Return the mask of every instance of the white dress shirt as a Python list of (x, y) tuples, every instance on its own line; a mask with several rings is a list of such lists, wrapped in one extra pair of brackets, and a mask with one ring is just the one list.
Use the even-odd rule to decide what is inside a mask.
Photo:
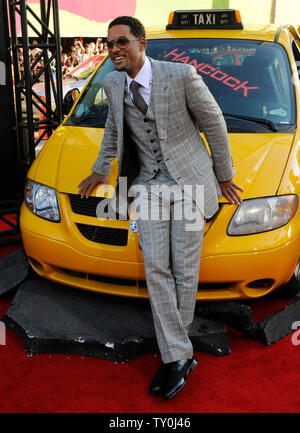
[(142, 86), (139, 88), (139, 92), (145, 101), (148, 106), (149, 104), (150, 99), (152, 84), (152, 66), (150, 61), (147, 56), (144, 63), (144, 64), (134, 79), (130, 78), (126, 72), (127, 84), (127, 88), (129, 95), (130, 93), (131, 99), (133, 96), (130, 87), (131, 81), (136, 81)]

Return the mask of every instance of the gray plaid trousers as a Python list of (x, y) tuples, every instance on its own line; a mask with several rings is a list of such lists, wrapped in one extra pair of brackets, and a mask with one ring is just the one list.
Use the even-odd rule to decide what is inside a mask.
[[(173, 185), (175, 193), (168, 199), (164, 199), (163, 194), (159, 194), (159, 187), (163, 184), (156, 178), (146, 183), (147, 193), (135, 199), (136, 211), (141, 204), (148, 207), (148, 218), (141, 219), (137, 218), (137, 222), (144, 262), (148, 290), (157, 340), (163, 363), (165, 363), (193, 357), (193, 347), (188, 335), (188, 330), (193, 321), (198, 283), (201, 251), (204, 228), (204, 218), (195, 203), (188, 199), (184, 204), (184, 211), (180, 212), (183, 203), (181, 187), (171, 179), (161, 181), (166, 185)], [(191, 226), (191, 210), (197, 215), (197, 223)], [(153, 209), (159, 210), (159, 217), (151, 218), (151, 213)], [(192, 230), (186, 230), (188, 226)]]

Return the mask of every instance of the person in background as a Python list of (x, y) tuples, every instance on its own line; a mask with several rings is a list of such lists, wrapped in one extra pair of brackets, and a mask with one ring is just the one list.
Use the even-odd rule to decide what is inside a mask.
[(79, 60), (79, 62), (81, 62), (83, 61), (84, 47), (81, 38), (77, 38), (74, 45), (77, 51), (77, 56)]
[(100, 53), (101, 55), (106, 56), (108, 53), (107, 42), (103, 42), (103, 48)]
[[(32, 52), (33, 57), (36, 58), (41, 52), (42, 51), (41, 48), (40, 48), (36, 46), (37, 47), (32, 48), (31, 52)], [(32, 42), (32, 45), (38, 45), (38, 42), (35, 38)]]
[[(39, 47), (38, 47), (31, 49), (31, 60), (32, 72), (33, 77), (36, 77), (44, 66), (44, 61), (43, 56), (40, 57), (38, 61), (37, 60), (40, 55), (41, 55), (42, 51)], [(31, 43), (35, 45), (39, 43), (35, 40)], [(39, 81), (43, 80), (42, 79), (42, 76), (43, 74), (42, 73), (38, 80)], [(34, 67), (33, 65), (34, 63)]]
[(101, 54), (101, 52), (103, 49), (103, 47), (102, 38), (97, 38), (96, 43), (95, 50), (94, 54), (97, 55), (97, 54)]
[(69, 69), (74, 67), (78, 65), (79, 63), (79, 61), (77, 55), (77, 51), (75, 46), (71, 46), (71, 50), (66, 62), (65, 63), (65, 64), (68, 68)]
[(91, 48), (90, 44), (85, 44), (83, 57), (83, 61), (84, 61), (88, 59), (92, 56), (91, 51), (92, 48)]
[(24, 63), (23, 48), (19, 48), (19, 49), (18, 55), (19, 65), (20, 78), (21, 80), (24, 74)]
[(68, 66), (66, 64), (67, 58), (68, 60), (68, 55), (66, 53), (62, 53), (61, 57), (62, 73), (64, 75), (65, 75), (68, 69)]
[(90, 57), (94, 56), (96, 45), (94, 42), (91, 42), (89, 43), (90, 47)]
[(83, 47), (82, 38), (74, 38), (73, 41), (72, 45), (76, 47), (76, 46), (80, 46), (82, 49), (83, 51)]
[(80, 64), (83, 60), (83, 51), (80, 45), (76, 45), (76, 54), (79, 62)]

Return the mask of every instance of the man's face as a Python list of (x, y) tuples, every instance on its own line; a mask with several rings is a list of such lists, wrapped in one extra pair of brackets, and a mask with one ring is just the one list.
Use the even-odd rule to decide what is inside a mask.
[(119, 48), (115, 42), (113, 48), (109, 50), (109, 55), (115, 67), (119, 71), (125, 71), (132, 78), (134, 78), (144, 64), (145, 56), (145, 51), (147, 43), (145, 38), (137, 39), (131, 32), (129, 26), (125, 25), (115, 25), (109, 29), (108, 34), (108, 40), (116, 39), (122, 37), (127, 38), (130, 42), (126, 48)]

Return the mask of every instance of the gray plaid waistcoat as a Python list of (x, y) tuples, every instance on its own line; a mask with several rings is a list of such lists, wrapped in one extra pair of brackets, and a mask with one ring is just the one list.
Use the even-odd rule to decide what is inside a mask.
[(131, 137), (135, 144), (140, 163), (140, 172), (132, 184), (142, 183), (154, 178), (159, 172), (167, 178), (172, 178), (164, 162), (161, 148), (159, 143), (154, 112), (154, 106), (152, 92), (150, 99), (147, 112), (145, 116), (136, 108), (132, 101), (131, 97), (125, 89), (124, 100), (124, 112), (125, 120), (130, 132)]

